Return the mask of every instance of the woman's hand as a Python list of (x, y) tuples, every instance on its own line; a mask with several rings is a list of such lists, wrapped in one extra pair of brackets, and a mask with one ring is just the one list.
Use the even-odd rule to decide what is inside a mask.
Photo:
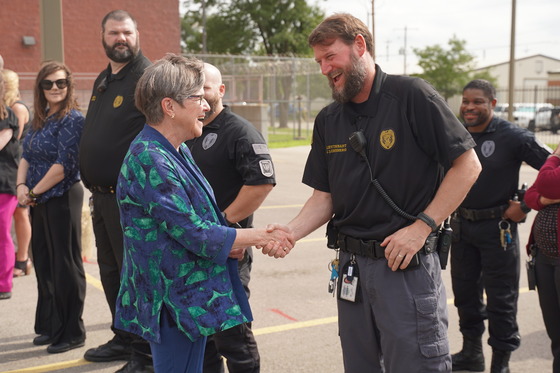
[(541, 196), (539, 198), (540, 205), (541, 203), (544, 207), (545, 206), (553, 204), (560, 203), (560, 199), (551, 199)]
[(242, 260), (245, 254), (246, 250), (246, 248), (232, 248), (231, 252), (230, 250), (229, 258), (238, 259), (238, 260)]
[(24, 184), (20, 184), (17, 188), (17, 198), (20, 205), (29, 206), (33, 206), (35, 205), (35, 201), (29, 196), (29, 188)]

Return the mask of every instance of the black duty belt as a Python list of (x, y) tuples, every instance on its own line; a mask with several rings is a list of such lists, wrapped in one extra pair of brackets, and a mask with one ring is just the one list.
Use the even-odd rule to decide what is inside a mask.
[(114, 194), (115, 192), (115, 187), (111, 186), (108, 187), (104, 186), (89, 186), (88, 188), (92, 193), (97, 192), (95, 193), (108, 194)]
[(457, 211), (460, 216), (468, 220), (475, 221), (501, 218), (504, 211), (508, 208), (508, 204), (486, 209), (470, 209), (459, 207)]
[[(370, 240), (364, 240), (346, 235), (339, 233), (337, 243), (341, 251), (364, 256), (373, 259), (380, 259), (385, 258), (385, 248), (380, 245), (382, 241)], [(436, 251), (438, 238), (437, 233), (432, 233), (428, 236), (425, 246), (419, 251), (425, 254), (429, 254)]]

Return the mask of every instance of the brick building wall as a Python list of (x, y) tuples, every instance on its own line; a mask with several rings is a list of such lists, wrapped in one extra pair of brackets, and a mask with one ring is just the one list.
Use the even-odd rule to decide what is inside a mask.
[[(117, 3), (110, 0), (85, 1), (81, 0), (61, 0), (62, 5), (64, 61), (72, 71), (75, 78), (78, 96), (82, 109), (88, 108), (84, 104), (88, 102), (94, 79), (107, 65), (108, 61), (101, 43), (101, 20), (109, 12), (115, 9), (123, 9), (128, 11), (137, 19), (140, 36), (140, 46), (143, 53), (152, 61), (163, 57), (167, 52), (180, 53), (180, 29), (179, 0), (122, 0)], [(42, 60), (41, 11), (41, 0), (0, 0), (0, 53), (4, 59), (6, 68), (16, 71), (20, 78), (20, 89), (25, 102), (32, 106), (32, 96), (30, 91), (33, 86), (36, 74)], [(24, 46), (22, 42), (23, 35), (35, 37), (36, 45)]]

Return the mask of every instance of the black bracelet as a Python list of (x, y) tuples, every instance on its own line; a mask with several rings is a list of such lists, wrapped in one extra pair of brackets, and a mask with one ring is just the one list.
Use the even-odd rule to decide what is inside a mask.
[(31, 189), (28, 194), (29, 194), (29, 197), (34, 200), (36, 200), (40, 195), (40, 194), (38, 195), (34, 193), (32, 189)]
[(431, 228), (432, 232), (435, 232), (438, 228), (438, 227), (434, 220), (429, 216), (423, 212), (420, 212), (417, 216), (418, 219), (422, 221), (426, 224)]
[(531, 210), (531, 208), (527, 206), (524, 200), (523, 199), (520, 203), (520, 208), (524, 214), (528, 214)]
[(20, 183), (16, 185), (16, 189), (20, 186), (22, 185), (27, 186), (25, 182), (24, 183)]

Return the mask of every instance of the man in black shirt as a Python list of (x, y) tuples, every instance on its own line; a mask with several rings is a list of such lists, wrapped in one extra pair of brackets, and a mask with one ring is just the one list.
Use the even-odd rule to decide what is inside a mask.
[[(223, 105), (222, 100), (225, 90), (220, 71), (214, 66), (206, 63), (204, 69), (205, 75), (204, 96), (210, 107), (205, 119), (202, 136), (187, 142), (195, 161), (213, 188), (218, 206), (231, 226), (252, 227), (253, 214), (275, 185), (274, 170), (268, 148), (262, 136), (253, 125), (243, 118), (231, 112), (230, 108)], [(204, 366), (204, 373), (224, 373), (223, 356), (227, 359), (228, 372), (233, 373), (256, 373), (260, 371), (260, 358), (254, 336), (249, 325), (243, 324), (208, 337), (205, 353)], [(248, 296), (248, 287), (252, 262), (252, 249), (249, 247), (237, 254), (239, 258), (239, 274)]]
[[(276, 225), (270, 226), (292, 232), (294, 240), (300, 239), (329, 221), (329, 234), (333, 248), (339, 248), (338, 319), (345, 373), (382, 372), (448, 372), (452, 366), (447, 333), (447, 309), (445, 291), (441, 277), (440, 261), (435, 246), (437, 228), (459, 205), (480, 172), (480, 166), (473, 148), (476, 144), (435, 89), (422, 79), (385, 74), (374, 60), (372, 35), (360, 20), (348, 14), (335, 14), (318, 25), (308, 39), (322, 72), (328, 79), (335, 102), (322, 109), (315, 119), (312, 144), (302, 181), (314, 190), (300, 212), (287, 226)], [(262, 248), (267, 255), (278, 253), (279, 246)]]
[(109, 342), (85, 352), (84, 358), (89, 361), (100, 362), (119, 360), (130, 360), (119, 372), (144, 372), (153, 371), (149, 344), (133, 335), (114, 328), (116, 300), (120, 285), (120, 275), (123, 257), (123, 240), (115, 189), (122, 162), (131, 142), (145, 125), (145, 116), (134, 106), (134, 93), (137, 81), (151, 63), (140, 51), (137, 23), (127, 11), (115, 10), (106, 15), (102, 22), (102, 42), (110, 64), (96, 79), (85, 122), (80, 145), (80, 171), (84, 185), (93, 193), (89, 204), (92, 208), (92, 219), (97, 249), (97, 260), (99, 265), (101, 280), (112, 315), (112, 323), (111, 328), (115, 334)]
[[(483, 167), (480, 176), (459, 208), (452, 222), (456, 238), (451, 251), (451, 273), (455, 305), (458, 309), (460, 329), (464, 342), (462, 351), (452, 355), (453, 370), (484, 371), (484, 357), (482, 353), (482, 336), (485, 328), (483, 320), (488, 319), (489, 329), (489, 343), (493, 351), (491, 373), (508, 373), (510, 353), (520, 346), (520, 338), (516, 319), (520, 269), (520, 255), (517, 223), (523, 220), (529, 211), (519, 195), (516, 202), (514, 198), (519, 186), (519, 173), (522, 161), (539, 170), (551, 151), (537, 140), (533, 133), (495, 116), (493, 110), (497, 101), (494, 87), (486, 80), (473, 80), (465, 86), (460, 111), (464, 124), (477, 144), (475, 150)], [(482, 297), (485, 290), (487, 298), (485, 305)]]

